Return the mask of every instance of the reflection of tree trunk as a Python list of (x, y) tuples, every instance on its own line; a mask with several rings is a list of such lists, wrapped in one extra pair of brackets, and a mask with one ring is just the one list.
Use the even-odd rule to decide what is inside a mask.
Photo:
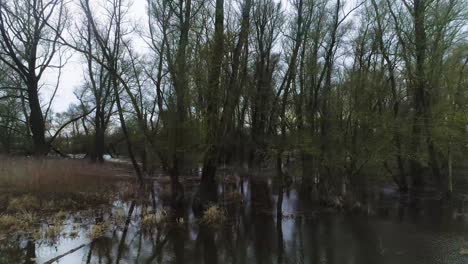
[(214, 231), (208, 227), (204, 226), (202, 226), (200, 230), (199, 236), (201, 236), (201, 240), (203, 243), (203, 258), (204, 262), (202, 263), (207, 263), (214, 264), (218, 263), (218, 251), (214, 235)]
[(452, 155), (450, 147), (450, 145), (449, 144), (448, 151), (448, 171), (448, 185), (447, 189), (448, 191), (448, 195), (451, 195), (453, 191), (453, 178), (452, 172), (453, 174), (452, 163)]
[(87, 257), (86, 264), (90, 264), (91, 262), (93, 249), (95, 244), (95, 241), (91, 242), (89, 250)]
[(263, 180), (255, 180), (250, 183), (251, 190), (252, 220), (255, 227), (253, 231), (254, 239), (254, 247), (257, 263), (272, 263), (272, 258), (271, 249), (274, 248), (274, 244), (275, 239), (274, 234), (275, 230), (274, 219), (271, 214), (273, 208), (273, 204), (271, 198), (271, 191), (267, 182)]
[(309, 193), (313, 184), (314, 170), (314, 160), (313, 155), (312, 155), (306, 152), (308, 151), (302, 150), (301, 153), (302, 176), (301, 189), (302, 193), (307, 194)]
[(182, 229), (175, 229), (171, 231), (172, 233), (171, 238), (172, 236), (172, 240), (174, 255), (174, 263), (178, 264), (182, 264), (186, 263), (185, 260), (185, 238)]
[(206, 203), (207, 202), (213, 202), (217, 201), (217, 186), (215, 178), (216, 168), (217, 166), (213, 163), (216, 161), (212, 160), (204, 164), (202, 175), (202, 177), (200, 187), (200, 192), (202, 205)]
[(326, 263), (337, 263), (333, 260), (335, 260), (334, 242), (333, 229), (333, 224), (332, 219), (327, 219), (324, 223), (324, 233), (326, 236), (327, 240), (321, 243), (325, 243), (325, 249), (324, 247), (325, 253)]
[(27, 244), (26, 245), (26, 259), (25, 263), (27, 264), (31, 264), (36, 263), (36, 254), (35, 250), (36, 250), (35, 242), (32, 240), (28, 240)]
[(132, 201), (132, 202), (129, 209), (125, 224), (122, 234), (122, 235), (118, 248), (116, 263), (118, 264), (120, 261), (122, 256), (123, 250), (125, 246), (125, 242), (128, 230), (129, 225), (131, 221), (132, 216), (135, 206), (136, 202), (134, 201)]
[(179, 181), (178, 172), (173, 167), (170, 171), (171, 183), (171, 200), (172, 206), (176, 208), (180, 208), (183, 204), (184, 198), (184, 190), (183, 186)]
[(282, 213), (283, 193), (284, 186), (283, 181), (283, 175), (280, 171), (279, 176), (278, 191), (277, 208), (276, 212), (277, 214), (276, 218), (277, 239), (278, 248), (277, 249), (277, 263), (279, 264), (283, 263), (284, 243), (283, 238), (282, 221), (283, 211)]
[(278, 175), (278, 191), (277, 206), (276, 211), (277, 221), (280, 222), (282, 221), (283, 212), (282, 211), (283, 196), (284, 188), (284, 178), (283, 173), (279, 172)]
[(277, 257), (277, 263), (279, 264), (283, 263), (284, 255), (284, 243), (282, 225), (282, 221), (278, 221), (277, 224), (277, 233), (278, 237), (277, 238), (278, 242)]

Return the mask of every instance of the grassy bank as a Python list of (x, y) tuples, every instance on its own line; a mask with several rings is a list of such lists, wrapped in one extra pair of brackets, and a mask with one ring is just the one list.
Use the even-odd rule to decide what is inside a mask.
[(127, 168), (113, 164), (94, 164), (84, 160), (51, 159), (17, 158), (0, 157), (0, 233), (9, 233), (31, 229), (37, 224), (57, 215), (68, 214), (82, 210), (90, 210), (109, 205), (119, 197), (128, 197), (133, 185), (129, 181), (117, 176), (128, 173)]

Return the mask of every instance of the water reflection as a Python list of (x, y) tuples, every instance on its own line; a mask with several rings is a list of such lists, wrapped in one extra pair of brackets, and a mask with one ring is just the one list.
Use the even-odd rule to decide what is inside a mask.
[[(61, 236), (53, 242), (21, 238), (0, 241), (0, 263), (44, 263), (59, 256), (58, 263), (204, 263), (212, 264), (225, 263), (279, 263), (368, 264), (380, 263), (425, 264), (447, 263), (451, 264), (468, 263), (468, 257), (459, 253), (465, 245), (466, 222), (458, 214), (460, 210), (457, 202), (449, 203), (431, 199), (421, 199), (416, 207), (409, 204), (405, 198), (379, 193), (363, 206), (370, 215), (362, 213), (345, 213), (332, 210), (319, 210), (310, 200), (300, 199), (294, 188), (286, 188), (271, 177), (264, 176), (251, 181), (243, 177), (235, 187), (220, 188), (221, 197), (230, 197), (227, 192), (237, 192), (241, 198), (235, 201), (227, 199), (222, 203), (228, 215), (228, 223), (219, 229), (199, 224), (188, 206), (181, 215), (183, 219), (166, 226), (150, 229), (141, 228), (141, 217), (150, 207), (138, 201), (116, 205), (124, 208), (126, 215), (124, 224), (110, 227), (105, 236), (94, 240), (87, 235), (89, 226), (96, 218), (82, 216), (84, 223), (78, 229), (76, 238)], [(70, 233), (77, 217), (68, 221), (63, 233)], [(157, 197), (149, 203), (151, 207), (157, 204), (160, 208), (165, 204)], [(110, 217), (111, 213), (105, 211), (103, 218)]]

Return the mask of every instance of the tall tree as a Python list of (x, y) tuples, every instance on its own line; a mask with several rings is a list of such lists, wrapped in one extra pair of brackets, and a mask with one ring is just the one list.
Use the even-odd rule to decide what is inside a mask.
[(33, 153), (36, 155), (45, 155), (49, 150), (50, 144), (46, 141), (45, 134), (45, 120), (43, 111), (41, 107), (39, 88), (44, 73), (47, 69), (58, 66), (53, 64), (53, 60), (56, 56), (59, 49), (58, 41), (67, 23), (67, 16), (64, 0), (19, 0), (21, 1), (1, 0), (0, 5), (0, 60), (18, 74), (25, 85), (27, 97), (25, 97), (29, 107), (29, 124), (33, 140)]
[(202, 195), (209, 193), (209, 200), (215, 201), (217, 189), (214, 176), (215, 176), (217, 164), (219, 158), (218, 133), (223, 132), (218, 130), (219, 122), (219, 115), (221, 87), (220, 88), (221, 70), (224, 54), (224, 0), (216, 0), (214, 28), (214, 34), (212, 42), (210, 64), (208, 81), (207, 104), (207, 131), (206, 142), (207, 148), (204, 154), (201, 183), (202, 189), (201, 191)]

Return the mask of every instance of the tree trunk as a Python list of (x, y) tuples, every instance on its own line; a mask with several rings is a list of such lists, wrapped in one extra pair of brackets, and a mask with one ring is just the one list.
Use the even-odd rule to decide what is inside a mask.
[(33, 140), (33, 152), (35, 156), (41, 156), (46, 155), (49, 149), (45, 139), (45, 127), (44, 120), (38, 94), (38, 89), (37, 82), (34, 77), (31, 77), (28, 84), (28, 99), (30, 110), (29, 122)]
[[(215, 21), (215, 30), (212, 51), (213, 49), (209, 72), (209, 82), (207, 116), (207, 149), (204, 155), (203, 168), (201, 183), (202, 199), (202, 203), (206, 203), (203, 198), (205, 198), (212, 202), (217, 201), (215, 177), (219, 157), (220, 145), (218, 133), (223, 133), (223, 131), (219, 131), (219, 104), (220, 84), (221, 68), (223, 59), (224, 43), (224, 0), (216, 0)], [(206, 195), (202, 193), (206, 191)]]
[(105, 139), (104, 128), (102, 127), (101, 116), (101, 112), (100, 105), (99, 102), (96, 106), (96, 115), (94, 120), (95, 122), (95, 130), (94, 141), (95, 145), (94, 146), (94, 150), (92, 154), (92, 160), (95, 162), (100, 162), (100, 163), (104, 162), (104, 158), (103, 158), (105, 150)]
[(448, 156), (448, 179), (447, 190), (449, 197), (453, 192), (453, 177), (452, 158), (452, 154), (449, 145)]
[(415, 32), (415, 36), (416, 68), (416, 78), (413, 97), (414, 111), (412, 134), (411, 153), (413, 156), (410, 163), (411, 165), (412, 189), (423, 187), (424, 183), (422, 176), (422, 167), (418, 160), (418, 156), (420, 155), (420, 139), (421, 141), (422, 123), (421, 121), (424, 111), (423, 107), (425, 83), (424, 73), (425, 51), (425, 44), (424, 15), (423, 5), (424, 1), (419, 0), (415, 0), (413, 8), (414, 15), (413, 16)]

